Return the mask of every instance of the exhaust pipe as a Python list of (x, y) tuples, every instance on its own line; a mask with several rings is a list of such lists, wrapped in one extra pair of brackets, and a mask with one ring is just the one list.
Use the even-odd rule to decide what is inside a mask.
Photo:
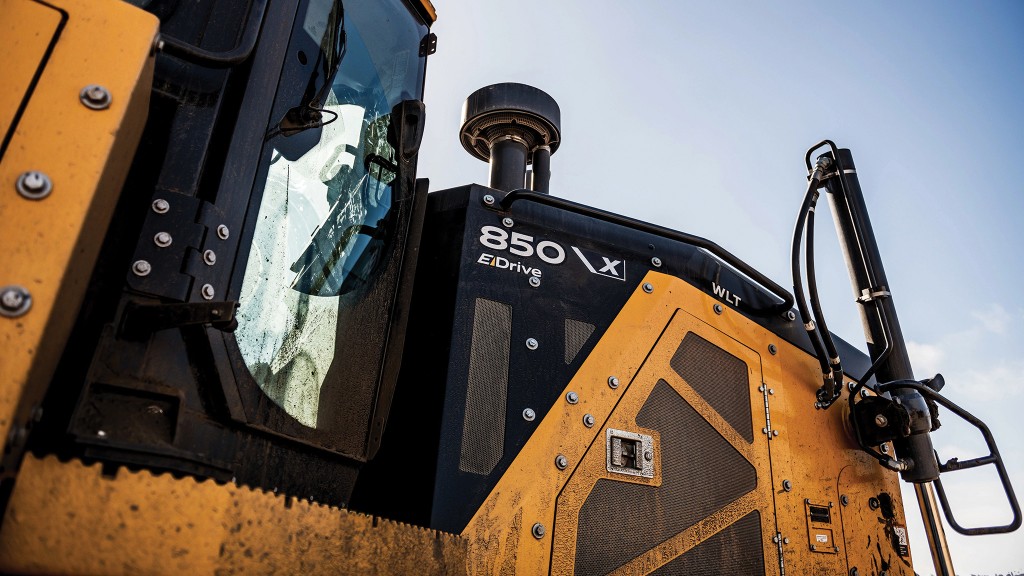
[[(560, 110), (553, 98), (541, 90), (524, 84), (504, 83), (484, 87), (472, 93), (463, 104), (460, 140), (464, 148), (473, 156), (488, 162), (490, 166), (489, 187), (505, 191), (527, 188), (537, 192), (548, 193), (550, 180), (550, 157), (558, 148), (560, 141)], [(527, 183), (527, 165), (532, 165), (533, 170)]]

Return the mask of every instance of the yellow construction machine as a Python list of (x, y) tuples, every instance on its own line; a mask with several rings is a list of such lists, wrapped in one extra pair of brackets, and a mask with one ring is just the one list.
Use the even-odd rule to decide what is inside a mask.
[[(971, 533), (1011, 531), (1020, 525), (1020, 512), (997, 450), (985, 425), (938, 393), (943, 379), (914, 380), (850, 152), (826, 140), (806, 153), (809, 182), (793, 244), (793, 294), (711, 241), (562, 199), (550, 187), (550, 162), (561, 141), (560, 111), (552, 97), (529, 85), (499, 84), (479, 89), (465, 101), (460, 143), (491, 167), (489, 184), (433, 191), (415, 174), (426, 114), (422, 99), (427, 58), (435, 51), (434, 9), (428, 0), (0, 0), (0, 52), (6, 88), (0, 95), (0, 433), (5, 442), (0, 477), (0, 572), (44, 574), (753, 574), (914, 575), (899, 481), (915, 483), (930, 540), (914, 550), (918, 563), (952, 573), (937, 509), (947, 506), (939, 474), (987, 464), (996, 467), (1014, 517), (1006, 527), (952, 527)], [(811, 267), (814, 207), (822, 190), (830, 198), (865, 322), (869, 356), (831, 334), (824, 324)], [(939, 416), (966, 418), (986, 436), (990, 455), (941, 463), (930, 445)]]

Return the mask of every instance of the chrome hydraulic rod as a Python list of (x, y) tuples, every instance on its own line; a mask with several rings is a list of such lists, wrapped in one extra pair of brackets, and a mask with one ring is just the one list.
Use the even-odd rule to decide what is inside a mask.
[(954, 576), (955, 574), (943, 526), (940, 518), (933, 484), (929, 482), (916, 484), (914, 486), (925, 530), (934, 567), (937, 574)]

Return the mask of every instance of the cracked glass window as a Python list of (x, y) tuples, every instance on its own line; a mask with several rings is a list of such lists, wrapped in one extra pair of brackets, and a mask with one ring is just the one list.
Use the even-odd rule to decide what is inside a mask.
[(316, 429), (320, 409), (320, 393), (326, 374), (339, 355), (335, 342), (338, 323), (345, 307), (358, 305), (362, 293), (371, 285), (389, 249), (392, 223), (392, 186), (397, 170), (388, 134), (392, 107), (406, 99), (420, 99), (424, 64), (418, 48), (427, 28), (414, 21), (400, 0), (362, 2), (327, 0), (308, 0), (297, 20), (264, 149), (266, 175), (240, 296), (236, 340), (246, 365), (263, 392), (297, 422)]

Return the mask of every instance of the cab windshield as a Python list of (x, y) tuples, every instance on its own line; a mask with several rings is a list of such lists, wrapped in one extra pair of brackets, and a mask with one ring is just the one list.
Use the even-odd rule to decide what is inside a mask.
[(420, 99), (425, 65), (418, 48), (428, 28), (415, 20), (401, 0), (309, 0), (300, 7), (263, 151), (265, 174), (258, 215), (241, 289), (236, 340), (247, 368), (265, 394), (301, 425), (317, 428), (321, 387), (336, 355), (335, 344), (339, 315), (344, 318), (345, 308), (355, 305), (372, 282), (391, 246), (393, 187), (397, 169), (388, 134), (392, 108), (403, 100)]

